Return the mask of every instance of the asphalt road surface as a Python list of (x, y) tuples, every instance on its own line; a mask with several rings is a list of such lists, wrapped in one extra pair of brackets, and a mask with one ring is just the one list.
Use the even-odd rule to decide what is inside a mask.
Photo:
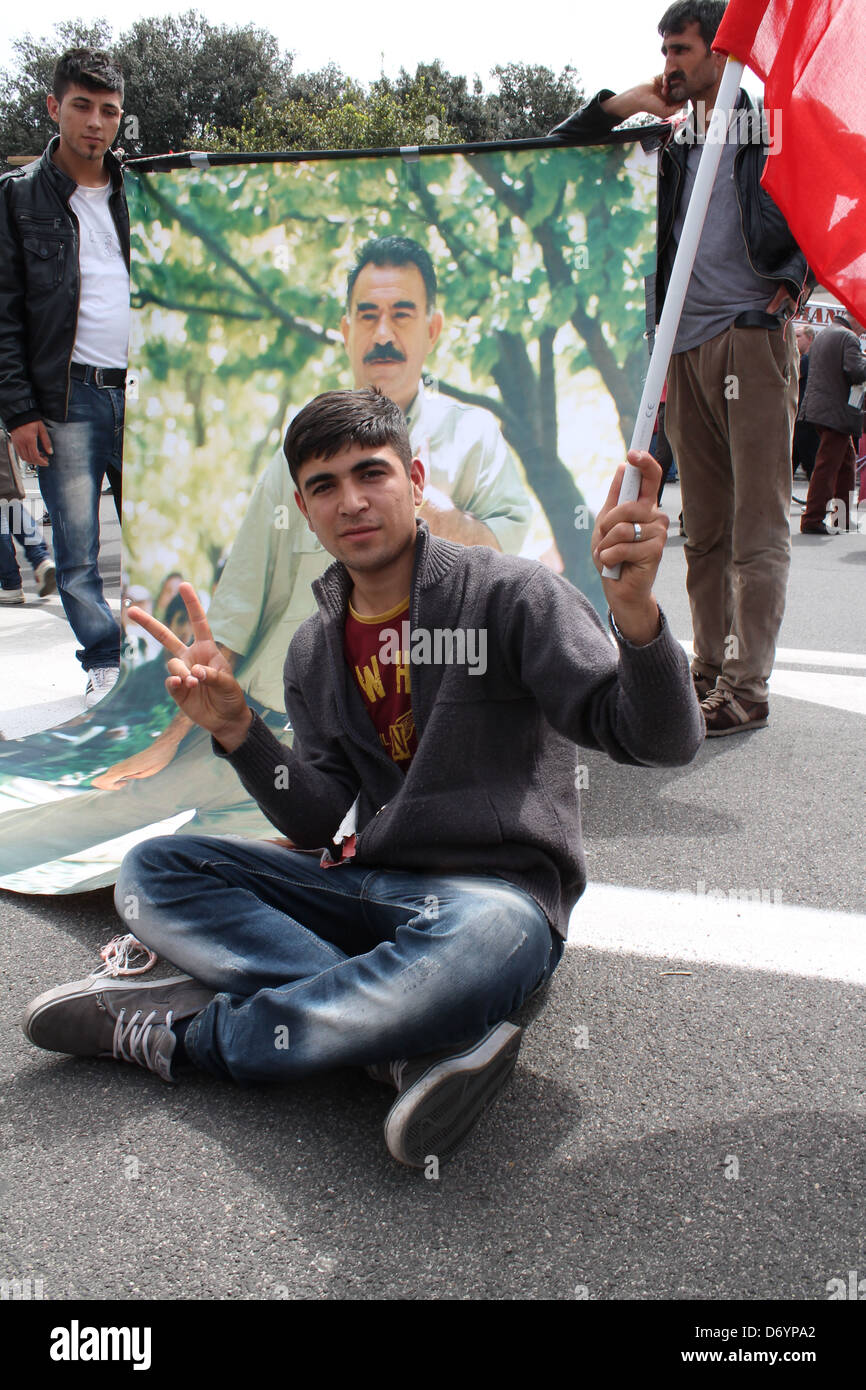
[[(795, 536), (793, 569), (768, 729), (707, 743), (689, 768), (662, 771), (622, 768), (588, 754), (584, 817), (591, 888), (573, 916), (569, 945), (540, 1014), (529, 1024), (514, 1079), (438, 1179), (398, 1167), (389, 1157), (380, 1134), (390, 1092), (352, 1071), (292, 1086), (239, 1089), (193, 1072), (174, 1090), (135, 1068), (38, 1052), (20, 1034), (19, 1014), (33, 995), (94, 968), (97, 947), (117, 931), (109, 892), (55, 899), (1, 895), (3, 983), (0, 1115), (4, 1277), (38, 1280), (42, 1299), (134, 1300), (827, 1300), (853, 1270), (866, 1279), (863, 1008), (866, 965), (863, 786), (866, 697), (866, 534), (829, 539)], [(690, 638), (681, 539), (671, 535), (658, 592), (676, 636)]]

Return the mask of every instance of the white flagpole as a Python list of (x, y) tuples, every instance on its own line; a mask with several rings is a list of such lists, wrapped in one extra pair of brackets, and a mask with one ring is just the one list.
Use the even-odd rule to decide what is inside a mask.
[[(631, 449), (648, 450), (661, 395), (705, 217), (734, 109), (744, 63), (729, 56), (724, 68), (717, 98), (711, 115), (681, 236), (678, 245), (661, 317), (656, 334), (630, 447)], [(640, 470), (627, 463), (618, 502), (636, 501), (640, 488)], [(603, 568), (603, 578), (620, 579), (621, 565)]]

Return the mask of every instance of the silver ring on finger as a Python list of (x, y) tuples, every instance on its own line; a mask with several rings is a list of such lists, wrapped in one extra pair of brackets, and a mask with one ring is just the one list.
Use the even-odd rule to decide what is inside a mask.
[(642, 538), (642, 529), (640, 523), (636, 522), (633, 523), (634, 531), (633, 542), (639, 542)]

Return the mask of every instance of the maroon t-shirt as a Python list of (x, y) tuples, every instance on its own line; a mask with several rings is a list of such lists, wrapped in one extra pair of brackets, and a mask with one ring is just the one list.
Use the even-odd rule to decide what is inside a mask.
[(355, 678), (370, 716), (385, 749), (405, 773), (417, 748), (417, 738), (412, 711), (409, 650), (399, 651), (399, 661), (391, 659), (395, 650), (393, 636), (389, 639), (388, 633), (402, 635), (404, 622), (409, 618), (409, 597), (389, 612), (375, 617), (360, 616), (349, 603), (344, 633), (344, 654)]

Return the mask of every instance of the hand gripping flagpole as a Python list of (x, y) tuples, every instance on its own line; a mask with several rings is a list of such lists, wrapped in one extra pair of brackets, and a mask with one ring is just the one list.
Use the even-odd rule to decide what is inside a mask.
[[(724, 69), (715, 105), (712, 112), (667, 291), (661, 317), (656, 334), (630, 447), (631, 449), (648, 450), (671, 354), (709, 202), (734, 109), (744, 63), (729, 56)], [(639, 495), (641, 472), (631, 464), (627, 463), (618, 502), (635, 501)], [(621, 564), (602, 569), (602, 578), (620, 579)]]

